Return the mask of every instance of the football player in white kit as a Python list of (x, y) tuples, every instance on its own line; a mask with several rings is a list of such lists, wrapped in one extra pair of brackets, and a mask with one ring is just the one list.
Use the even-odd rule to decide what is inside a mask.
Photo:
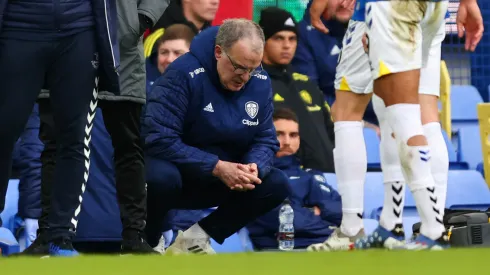
[[(446, 190), (448, 162), (447, 151), (438, 121), (437, 99), (439, 90), (440, 45), (444, 37), (444, 18), (447, 8), (447, 2), (413, 1), (390, 1), (368, 2), (366, 6), (366, 25), (362, 21), (364, 3), (358, 0), (357, 11), (358, 18), (353, 17), (345, 37), (337, 71), (336, 88), (337, 101), (331, 109), (335, 122), (336, 146), (334, 153), (339, 190), (343, 203), (343, 217), (342, 224), (325, 243), (311, 246), (309, 250), (342, 250), (350, 248), (355, 240), (356, 248), (381, 247), (392, 248), (399, 245), (404, 239), (401, 223), (403, 206), (404, 182), (406, 178), (414, 196), (424, 229), (413, 244), (408, 247), (415, 249), (431, 248), (436, 249), (446, 246), (442, 221)], [(385, 184), (385, 199), (379, 227), (370, 237), (362, 238), (363, 187), (367, 164), (361, 119), (371, 96), (372, 86), (368, 83), (375, 78), (374, 91), (385, 99), (374, 98), (374, 106), (379, 119), (382, 133), (381, 158)], [(478, 6), (468, 0), (463, 0), (458, 15), (458, 23), (466, 24), (467, 38), (466, 49), (473, 50), (481, 36), (483, 26)], [(370, 39), (369, 56), (365, 55), (359, 42), (365, 31)], [(312, 10), (322, 5), (323, 0), (313, 0)], [(417, 89), (422, 103), (422, 116), (418, 102)], [(419, 87), (419, 70), (424, 67)], [(400, 159), (395, 152), (401, 151)], [(312, 19), (313, 26), (319, 23)], [(459, 25), (460, 36), (463, 31)], [(428, 144), (432, 150), (432, 159)], [(415, 88), (415, 99), (412, 94)]]

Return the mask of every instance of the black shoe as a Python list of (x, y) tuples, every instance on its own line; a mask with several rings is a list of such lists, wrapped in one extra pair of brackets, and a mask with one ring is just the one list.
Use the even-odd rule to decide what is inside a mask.
[(16, 256), (36, 256), (41, 257), (50, 255), (49, 250), (49, 245), (46, 239), (45, 234), (39, 234), (34, 242), (22, 252), (10, 255), (11, 256), (15, 257)]
[(145, 239), (138, 235), (134, 237), (129, 239), (125, 239), (122, 241), (121, 250), (121, 254), (125, 255), (126, 254), (156, 254), (154, 255), (160, 254), (160, 253), (156, 251), (147, 243)]

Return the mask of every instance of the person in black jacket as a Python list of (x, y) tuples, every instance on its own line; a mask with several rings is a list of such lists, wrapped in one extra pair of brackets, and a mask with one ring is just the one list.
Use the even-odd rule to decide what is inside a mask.
[[(99, 102), (92, 105), (98, 106), (103, 115), (105, 127), (110, 135), (114, 152), (114, 159), (117, 195), (123, 227), (121, 253), (154, 253), (153, 249), (144, 241), (143, 232), (146, 222), (146, 195), (145, 166), (143, 152), (143, 141), (140, 134), (140, 120), (143, 107), (146, 102), (146, 84), (145, 61), (142, 55), (143, 51), (142, 34), (145, 28), (152, 25), (160, 16), (168, 5), (169, 0), (146, 0), (132, 1), (117, 1), (117, 34), (120, 47), (119, 88), (117, 92), (101, 89), (97, 97)], [(42, 169), (42, 178), (41, 199), (42, 211), (39, 220), (40, 237), (27, 249), (22, 253), (30, 255), (46, 253), (48, 247), (44, 233), (48, 227), (47, 220), (51, 195), (50, 191), (53, 179), (57, 153), (56, 146), (60, 141), (55, 134), (54, 130), (57, 122), (53, 118), (55, 108), (49, 101), (49, 91), (43, 90), (38, 101), (41, 125), (39, 136), (45, 146), (41, 155)]]
[(291, 64), (297, 46), (298, 32), (297, 24), (290, 12), (274, 7), (264, 9), (261, 13), (260, 24), (264, 31), (266, 41), (263, 62), (263, 66), (271, 78), (274, 104), (275, 107), (287, 107), (291, 109), (298, 115), (301, 126), (301, 145), (298, 155), (304, 167), (319, 170), (325, 172), (334, 172), (333, 158), (334, 138), (333, 126), (328, 105), (324, 100), (323, 94), (316, 84), (309, 80), (308, 76), (295, 72)]
[(0, 213), (3, 209), (5, 193), (8, 181), (13, 147), (22, 132), (31, 113), (39, 93), (43, 87), (50, 89), (54, 118), (56, 122), (54, 132), (58, 142), (57, 164), (55, 168), (49, 215), (47, 221), (46, 239), (49, 244), (49, 253), (53, 256), (75, 256), (79, 253), (72, 247), (72, 240), (78, 223), (77, 219), (89, 170), (90, 136), (95, 110), (98, 88), (119, 93), (119, 84), (117, 70), (119, 66), (118, 43), (115, 39), (116, 23), (116, 0), (83, 0), (73, 1), (49, 0), (18, 0), (14, 1), (0, 0), (1, 27), (0, 38), (0, 82), (2, 86), (0, 93), (0, 160)]

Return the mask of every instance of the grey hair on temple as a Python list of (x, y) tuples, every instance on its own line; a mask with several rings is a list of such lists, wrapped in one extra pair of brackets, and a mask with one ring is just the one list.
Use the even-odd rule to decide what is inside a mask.
[(256, 23), (250, 20), (244, 19), (228, 19), (223, 21), (222, 25), (219, 28), (216, 38), (216, 45), (220, 46), (224, 51), (228, 51), (234, 44), (240, 40), (245, 39), (250, 39), (252, 42), (252, 51), (259, 53), (263, 52), (265, 41), (265, 37), (262, 28)]

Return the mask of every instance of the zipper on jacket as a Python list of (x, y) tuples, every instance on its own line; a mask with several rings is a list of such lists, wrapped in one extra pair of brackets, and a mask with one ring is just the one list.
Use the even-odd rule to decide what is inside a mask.
[[(107, 0), (104, 0), (104, 6), (105, 20), (108, 39), (110, 46), (111, 54), (113, 63), (112, 65), (116, 73), (119, 74), (118, 72), (118, 68), (116, 66), (116, 60), (115, 58), (113, 46), (111, 38), (110, 27), (110, 23), (108, 17), (108, 11), (107, 4)], [(60, 0), (56, 0), (58, 1)]]
[(61, 31), (60, 26), (60, 0), (53, 0), (53, 7), (54, 17), (55, 29), (59, 32)]

